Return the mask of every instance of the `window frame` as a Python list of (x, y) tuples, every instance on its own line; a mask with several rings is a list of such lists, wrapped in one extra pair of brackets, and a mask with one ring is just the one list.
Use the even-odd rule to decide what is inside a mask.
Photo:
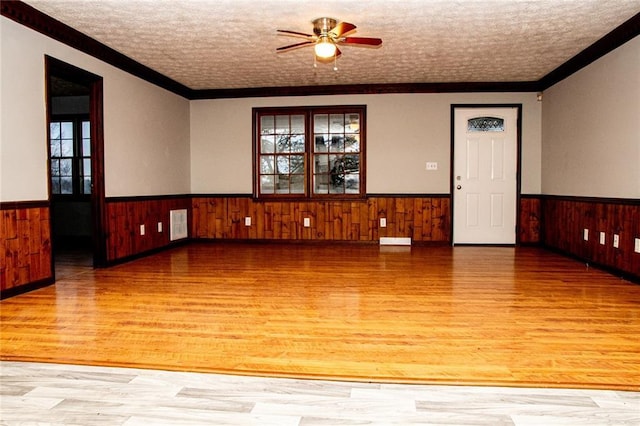
[[(85, 201), (91, 198), (93, 190), (93, 172), (91, 167), (88, 175), (91, 179), (91, 193), (84, 193), (83, 180), (87, 174), (80, 172), (84, 170), (83, 160), (89, 159), (91, 165), (94, 160), (92, 153), (88, 156), (84, 156), (83, 143), (84, 135), (82, 130), (84, 122), (88, 122), (90, 127), (91, 125), (89, 114), (60, 114), (52, 116), (48, 126), (57, 122), (71, 122), (73, 127), (73, 155), (70, 157), (61, 157), (53, 156), (51, 150), (51, 137), (50, 130), (48, 130), (48, 147), (50, 175), (51, 195), (54, 199), (63, 200), (68, 200)], [(52, 174), (51, 166), (53, 161), (62, 158), (70, 158), (72, 161), (72, 193), (55, 193), (53, 190), (53, 179), (57, 177)], [(91, 141), (91, 129), (88, 136), (91, 149), (93, 148)]]
[[(366, 198), (366, 105), (331, 105), (327, 106), (253, 107), (252, 121), (253, 197), (256, 200), (290, 200), (294, 201), (325, 200), (360, 200)], [(315, 151), (314, 122), (314, 116), (320, 114), (359, 114), (359, 128), (357, 132), (359, 136), (359, 142), (357, 154), (359, 161), (359, 189), (357, 193), (314, 193), (313, 181), (314, 177), (313, 160), (316, 153), (326, 154), (322, 151)], [(304, 193), (261, 193), (261, 161), (263, 153), (261, 151), (261, 117), (270, 115), (303, 115), (305, 126), (304, 135), (305, 139), (304, 160)], [(325, 153), (329, 156), (333, 153)]]

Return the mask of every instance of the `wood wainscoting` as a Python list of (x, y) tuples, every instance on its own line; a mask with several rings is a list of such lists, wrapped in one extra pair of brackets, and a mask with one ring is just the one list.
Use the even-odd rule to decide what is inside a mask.
[[(543, 244), (547, 247), (571, 255), (580, 259), (612, 270), (635, 280), (640, 281), (640, 253), (634, 252), (635, 239), (640, 238), (640, 199), (615, 199), (551, 196), (542, 196)], [(614, 248), (613, 239), (615, 233), (619, 239), (618, 248)], [(604, 244), (600, 244), (600, 232), (604, 233)], [(588, 240), (584, 238), (584, 229), (588, 229)]]
[[(257, 201), (246, 195), (226, 196), (194, 196), (192, 200), (192, 217), (191, 232), (192, 238), (206, 239), (285, 240), (376, 242), (382, 237), (409, 237), (415, 242), (430, 242), (447, 243), (451, 242), (450, 207), (450, 195), (426, 195), (370, 196), (363, 200), (309, 201)], [(386, 218), (386, 227), (380, 227), (380, 218)], [(247, 226), (244, 220), (251, 217), (251, 225)], [(305, 217), (309, 219), (309, 227), (304, 226)]]
[(9, 297), (22, 287), (34, 288), (52, 283), (53, 279), (50, 214), (48, 201), (35, 201), (31, 202), (20, 202), (0, 203), (0, 292), (2, 298)]
[[(170, 242), (169, 218), (171, 210), (182, 209), (187, 209), (189, 219), (190, 199), (189, 195), (178, 195), (176, 196), (137, 197), (129, 197), (107, 198), (106, 203), (107, 231), (106, 229), (107, 262), (112, 263), (139, 255), (168, 246)], [(141, 236), (141, 225), (145, 226), (145, 233)], [(158, 231), (158, 223), (162, 223), (162, 231)]]
[(527, 245), (531, 244), (538, 245), (541, 241), (541, 237), (540, 233), (541, 229), (541, 202), (540, 195), (521, 195), (520, 200), (520, 205), (518, 225), (518, 243)]

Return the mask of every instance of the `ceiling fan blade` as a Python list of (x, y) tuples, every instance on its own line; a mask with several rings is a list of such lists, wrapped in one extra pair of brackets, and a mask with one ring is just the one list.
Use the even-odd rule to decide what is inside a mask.
[(308, 45), (312, 45), (316, 43), (312, 41), (305, 41), (303, 42), (302, 42), (277, 48), (276, 51), (280, 52), (283, 51), (296, 48), (301, 47)]
[(360, 37), (346, 37), (340, 41), (341, 43), (348, 44), (356, 44), (372, 46), (378, 46), (382, 44), (382, 39), (378, 38)]
[(335, 26), (337, 27), (335, 27), (328, 32), (331, 33), (336, 37), (339, 37), (356, 29), (356, 25), (346, 22), (340, 22), (340, 23)]
[(315, 37), (311, 34), (308, 34), (294, 31), (286, 30), (279, 30), (275, 30), (280, 33), (284, 33), (285, 35), (289, 35), (307, 37)]

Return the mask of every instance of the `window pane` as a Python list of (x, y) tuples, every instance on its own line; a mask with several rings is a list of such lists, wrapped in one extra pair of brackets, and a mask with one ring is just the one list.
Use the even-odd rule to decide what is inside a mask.
[(341, 182), (343, 183), (336, 185), (330, 185), (329, 188), (329, 193), (332, 194), (341, 194), (345, 193), (344, 188), (344, 181)]
[(279, 134), (286, 134), (290, 133), (289, 116), (290, 115), (280, 115), (276, 116), (276, 133)]
[(359, 156), (357, 155), (345, 155), (343, 160), (344, 162), (344, 168), (346, 173), (359, 173), (360, 165)]
[(84, 178), (83, 183), (83, 193), (86, 194), (91, 194), (91, 178)]
[(83, 121), (82, 124), (82, 137), (85, 138), (90, 139), (90, 122), (88, 121)]
[(330, 165), (331, 163), (331, 168), (330, 172), (331, 178), (330, 182), (332, 187), (338, 186), (342, 186), (344, 183), (345, 171), (344, 162), (342, 157), (335, 156), (331, 156)]
[(74, 132), (73, 131), (73, 123), (71, 122), (62, 122), (60, 123), (61, 129), (61, 138), (64, 139), (73, 139)]
[(348, 152), (359, 152), (360, 150), (360, 136), (358, 135), (346, 135), (345, 140), (345, 151)]
[(271, 155), (267, 156), (261, 156), (261, 160), (260, 171), (261, 174), (273, 174), (275, 171), (274, 165), (275, 157)]
[(295, 135), (291, 135), (291, 151), (294, 152), (305, 152), (305, 138), (303, 134), (299, 134)]
[(61, 155), (61, 151), (59, 139), (51, 142), (51, 156), (54, 157), (60, 157)]
[(346, 124), (345, 132), (350, 133), (359, 133), (360, 129), (360, 115), (358, 114), (349, 114), (345, 124)]
[(277, 161), (277, 173), (282, 174), (289, 174), (290, 170), (289, 165), (289, 157), (287, 156), (277, 156), (276, 163)]
[(321, 154), (320, 155), (316, 154), (315, 156), (314, 154), (314, 173), (318, 174), (321, 173), (328, 173), (330, 167), (329, 166), (329, 158), (327, 155)]
[(58, 178), (52, 178), (52, 193), (55, 194), (60, 194), (61, 189), (60, 184), (60, 179)]
[(61, 159), (60, 162), (60, 175), (65, 176), (72, 176), (72, 160), (70, 159)]
[(304, 115), (292, 115), (291, 118), (291, 133), (295, 133), (302, 134), (305, 132), (305, 128)]
[(320, 135), (316, 134), (314, 140), (315, 138), (315, 151), (318, 152), (327, 152), (328, 150), (328, 135)]
[(270, 175), (264, 176), (266, 175), (262, 175), (260, 178), (260, 192), (265, 194), (267, 193), (271, 194), (274, 193), (275, 186), (274, 183), (274, 176)]
[(290, 181), (290, 192), (296, 194), (303, 194), (304, 192), (304, 176), (302, 175), (292, 175)]
[(61, 189), (60, 193), (63, 194), (72, 194), (73, 192), (72, 179), (71, 177), (63, 177), (60, 179), (61, 183)]
[(91, 143), (90, 139), (86, 138), (82, 140), (82, 155), (85, 156), (90, 156), (91, 154)]
[(329, 131), (332, 133), (342, 133), (345, 131), (344, 126), (344, 114), (331, 114), (330, 117), (330, 127)]
[(346, 193), (352, 194), (356, 194), (360, 192), (359, 183), (359, 174), (357, 173), (349, 173), (345, 175), (345, 181)]
[(329, 131), (328, 119), (328, 115), (326, 114), (315, 114), (313, 119), (314, 121), (314, 133), (328, 133)]
[(294, 155), (290, 156), (290, 172), (288, 173), (295, 174), (304, 174), (304, 156), (302, 155)]
[(288, 135), (282, 135), (284, 136), (279, 136), (276, 146), (276, 152), (283, 153), (281, 152), (286, 152), (286, 153), (290, 152), (291, 141), (291, 137)]
[(55, 159), (52, 159), (51, 162), (51, 173), (52, 177), (56, 177), (60, 175), (60, 165), (59, 160)]
[(289, 193), (289, 175), (278, 175), (275, 177), (276, 187), (276, 193), (282, 194), (286, 194)]
[(326, 174), (317, 174), (315, 175), (314, 176), (314, 193), (317, 194), (328, 194), (329, 183), (328, 182), (328, 175)]
[(262, 136), (261, 139), (261, 152), (264, 153), (272, 153), (274, 152), (275, 144), (275, 137), (273, 136)]
[(88, 177), (92, 176), (91, 175), (91, 160), (86, 158), (84, 158), (83, 161), (83, 176)]
[(274, 134), (275, 132), (274, 120), (274, 116), (262, 116), (261, 119), (261, 134)]
[(50, 125), (50, 137), (52, 140), (55, 139), (59, 139), (60, 137), (60, 122), (51, 122)]
[(62, 139), (61, 142), (61, 148), (62, 146), (61, 152), (61, 156), (66, 157), (72, 157), (74, 152), (73, 147), (73, 140), (71, 139)]
[(333, 136), (331, 137), (330, 150), (332, 152), (344, 152), (344, 138), (343, 138), (339, 136)]

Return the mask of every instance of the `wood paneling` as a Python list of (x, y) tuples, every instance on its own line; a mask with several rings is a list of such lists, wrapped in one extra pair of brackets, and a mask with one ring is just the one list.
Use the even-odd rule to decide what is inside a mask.
[(524, 244), (537, 244), (541, 242), (540, 238), (541, 214), (541, 203), (540, 196), (523, 196), (520, 200), (520, 205), (518, 233), (519, 243)]
[[(634, 253), (634, 238), (640, 238), (640, 202), (627, 200), (587, 199), (576, 197), (553, 197), (547, 196), (542, 199), (543, 227), (543, 241), (546, 246), (573, 255), (583, 260), (617, 270), (640, 279), (640, 253)], [(619, 235), (619, 248), (613, 248), (613, 234)], [(599, 236), (600, 232), (605, 232), (605, 243), (600, 245)], [(583, 229), (589, 229), (589, 238), (586, 242), (583, 238)]]
[[(249, 197), (237, 196), (211, 196), (207, 197), (194, 197), (192, 201), (192, 237), (206, 239), (310, 240), (352, 241), (369, 242), (378, 241), (380, 237), (409, 237), (416, 242), (450, 242), (450, 204), (448, 196), (398, 196), (372, 197), (362, 201), (280, 201), (258, 202)], [(379, 228), (379, 219), (384, 217), (387, 221), (387, 228)], [(245, 226), (245, 217), (251, 217), (252, 226)], [(310, 227), (304, 227), (304, 218), (310, 218)]]
[(0, 291), (6, 294), (6, 290), (12, 290), (22, 286), (44, 281), (53, 278), (52, 267), (51, 232), (48, 202), (43, 202), (42, 205), (30, 206), (22, 206), (18, 203), (6, 209), (4, 205), (0, 211)]
[[(148, 197), (117, 199), (109, 199), (106, 204), (107, 218), (107, 260), (111, 262), (134, 256), (169, 245), (169, 221), (170, 211), (176, 209), (191, 209), (188, 195), (178, 197)], [(145, 225), (145, 235), (140, 234), (140, 225)], [(162, 232), (158, 232), (157, 223), (162, 222)]]

